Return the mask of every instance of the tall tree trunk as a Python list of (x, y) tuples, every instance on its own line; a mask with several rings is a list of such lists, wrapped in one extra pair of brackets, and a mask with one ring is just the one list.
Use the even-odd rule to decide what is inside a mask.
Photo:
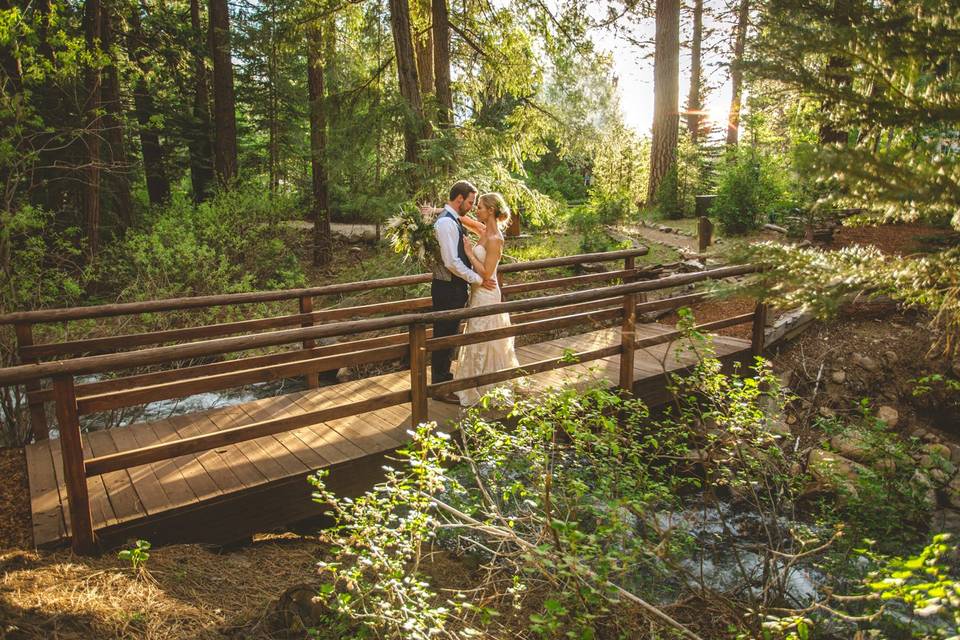
[[(100, 119), (101, 97), (101, 72), (97, 62), (86, 70), (85, 89), (87, 93), (84, 108), (86, 118), (84, 136), (84, 143), (87, 153), (84, 186), (83, 206), (85, 215), (88, 250), (91, 257), (96, 256), (99, 250), (100, 220), (101, 213), (100, 200), (101, 191), (100, 154), (100, 146), (102, 123)], [(92, 52), (101, 46), (101, 6), (99, 0), (85, 0), (84, 6), (85, 38), (87, 49)]]
[(132, 202), (129, 178), (129, 167), (123, 128), (123, 108), (120, 93), (119, 79), (114, 50), (114, 15), (108, 6), (102, 13), (102, 42), (109, 61), (103, 71), (103, 98), (105, 111), (104, 118), (104, 137), (107, 143), (107, 155), (106, 160), (110, 167), (111, 189), (115, 197), (117, 219), (122, 233), (132, 225)]
[(270, 41), (268, 53), (268, 101), (269, 141), (268, 146), (269, 164), (269, 184), (271, 193), (276, 193), (279, 187), (280, 177), (280, 149), (279, 94), (277, 89), (278, 75), (278, 46), (276, 10), (276, 0), (271, 0), (270, 7)]
[(228, 188), (236, 177), (238, 169), (234, 85), (230, 43), (230, 29), (228, 4), (226, 0), (209, 0), (209, 38), (213, 64), (213, 76), (215, 143), (214, 156), (217, 179), (222, 188)]
[(408, 113), (405, 119), (404, 134), (404, 156), (407, 163), (414, 166), (419, 160), (418, 142), (423, 131), (423, 109), (411, 35), (411, 27), (408, 0), (389, 0), (391, 23), (393, 32), (400, 92), (408, 107)]
[(680, 0), (656, 0), (656, 19), (654, 73), (654, 116), (652, 134), (650, 172), (647, 193), (647, 203), (653, 203), (656, 199), (658, 190), (664, 177), (672, 168), (675, 163), (679, 123), (679, 24)]
[(703, 119), (702, 84), (702, 66), (701, 55), (703, 32), (703, 0), (694, 0), (693, 15), (693, 25), (691, 45), (691, 70), (690, 85), (686, 107), (687, 113), (687, 125), (692, 142), (696, 144), (699, 139)]
[[(332, 243), (330, 223), (326, 141), (327, 117), (325, 99), (324, 64), (320, 57), (323, 35), (319, 24), (313, 22), (307, 29), (308, 89), (310, 112), (310, 141), (313, 203), (312, 212), (314, 223), (314, 240), (313, 263), (317, 266), (326, 266), (332, 261)], [(331, 38), (333, 34), (327, 33), (327, 38)], [(330, 63), (329, 57), (326, 62)]]
[(414, 23), (417, 29), (414, 39), (418, 76), (422, 98), (434, 92), (434, 54), (433, 33), (431, 25), (432, 13), (431, 0), (415, 0), (415, 9), (416, 19)]
[[(821, 144), (842, 144), (848, 141), (848, 132), (835, 126), (829, 119), (829, 115), (835, 105), (835, 100), (828, 98), (823, 101), (823, 111), (827, 116), (820, 126), (818, 137)], [(849, 61), (842, 56), (832, 55), (828, 60), (824, 73), (828, 81), (839, 91), (850, 84), (851, 80), (850, 76)], [(848, 25), (851, 15), (851, 0), (835, 0), (834, 2), (832, 22), (839, 28), (843, 28)]]
[(148, 195), (151, 205), (159, 205), (168, 200), (170, 192), (169, 180), (164, 167), (164, 153), (159, 136), (151, 120), (156, 113), (156, 109), (152, 94), (145, 78), (151, 71), (146, 61), (146, 50), (140, 21), (139, 6), (134, 5), (130, 14), (131, 31), (128, 40), (128, 53), (137, 66), (137, 76), (134, 89), (134, 102), (135, 114), (139, 127), (139, 135)]
[(450, 30), (447, 0), (432, 0), (432, 24), (434, 53), (433, 57), (436, 95), (439, 108), (438, 121), (441, 126), (452, 124), (452, 101), (450, 63)]
[(740, 4), (733, 57), (731, 64), (731, 79), (732, 95), (728, 119), (726, 144), (731, 146), (738, 145), (740, 117), (742, 103), (743, 83), (743, 63), (749, 19), (749, 0), (742, 0)]
[(200, 15), (200, 0), (190, 0), (191, 22), (191, 44), (194, 72), (194, 93), (192, 109), (192, 126), (189, 144), (192, 193), (194, 202), (201, 202), (205, 197), (214, 176), (213, 172), (209, 96), (206, 60), (206, 41)]

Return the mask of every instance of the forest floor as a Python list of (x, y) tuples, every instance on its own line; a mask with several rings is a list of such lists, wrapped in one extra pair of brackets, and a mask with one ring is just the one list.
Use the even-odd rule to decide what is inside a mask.
[[(145, 570), (135, 570), (111, 552), (96, 558), (78, 558), (67, 550), (37, 551), (32, 549), (24, 459), (20, 448), (0, 451), (0, 638), (144, 638), (157, 639), (306, 637), (296, 627), (304, 616), (317, 582), (315, 564), (328, 550), (321, 537), (274, 533), (257, 536), (252, 543), (229, 551), (196, 545), (175, 545), (152, 550)], [(915, 394), (917, 377), (943, 372), (960, 377), (960, 362), (946, 362), (927, 353), (932, 339), (924, 316), (866, 304), (831, 323), (814, 323), (806, 332), (769, 355), (782, 380), (800, 399), (788, 420), (798, 446), (817, 448), (828, 437), (818, 426), (818, 417), (854, 416), (866, 397), (875, 411), (885, 406), (891, 429), (905, 439), (915, 438), (926, 447), (945, 446), (954, 470), (960, 466), (960, 408), (954, 399)], [(871, 243), (894, 256), (921, 251), (936, 229), (901, 227), (840, 230), (835, 245)], [(470, 561), (439, 553), (421, 566), (434, 585), (455, 588), (472, 585), (480, 569)], [(960, 531), (960, 475), (939, 480), (931, 529)], [(700, 322), (751, 310), (752, 300), (732, 299), (705, 302), (693, 309)], [(356, 279), (357, 271), (369, 273), (382, 258), (371, 252), (358, 261), (344, 257), (336, 279)], [(571, 249), (569, 238), (557, 237), (546, 251), (561, 255)], [(680, 620), (695, 622), (703, 616), (694, 610), (672, 612)], [(504, 611), (522, 629), (529, 611)]]

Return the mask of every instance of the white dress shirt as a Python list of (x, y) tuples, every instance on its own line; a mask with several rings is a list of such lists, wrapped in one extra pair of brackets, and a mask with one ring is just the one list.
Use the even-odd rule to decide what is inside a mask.
[[(480, 284), (484, 281), (480, 275), (468, 267), (459, 256), (458, 245), (460, 241), (458, 223), (444, 213), (435, 223), (434, 229), (440, 248), (441, 258), (444, 265), (450, 272), (471, 284)], [(445, 205), (444, 210), (459, 218), (458, 214), (449, 205)]]

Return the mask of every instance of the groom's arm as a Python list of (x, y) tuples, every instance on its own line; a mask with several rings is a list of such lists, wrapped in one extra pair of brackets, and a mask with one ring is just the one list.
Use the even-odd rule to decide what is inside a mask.
[(472, 284), (479, 284), (483, 282), (483, 278), (478, 274), (466, 266), (460, 258), (458, 252), (459, 234), (455, 222), (448, 218), (441, 218), (435, 223), (434, 230), (440, 247), (441, 259), (445, 267), (454, 274)]

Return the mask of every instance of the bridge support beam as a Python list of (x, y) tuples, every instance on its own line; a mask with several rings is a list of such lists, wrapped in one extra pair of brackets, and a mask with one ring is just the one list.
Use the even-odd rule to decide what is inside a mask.
[(762, 301), (759, 300), (755, 308), (752, 322), (751, 351), (754, 357), (762, 355), (765, 345), (765, 332), (768, 308)]
[[(32, 397), (34, 393), (41, 390), (41, 383), (37, 380), (32, 380), (25, 383), (31, 423), (31, 430), (34, 442), (49, 439), (49, 428), (44, 405), (42, 400), (37, 400)], [(24, 347), (34, 346), (32, 324), (26, 323), (16, 323), (15, 330), (19, 352)], [(26, 358), (20, 357), (21, 364), (31, 364), (39, 362), (36, 358), (30, 357)]]
[(56, 376), (53, 381), (56, 400), (57, 417), (60, 436), (63, 467), (71, 522), (70, 526), (73, 552), (83, 555), (90, 555), (96, 552), (96, 538), (93, 528), (83, 450), (82, 445), (76, 394), (72, 376)]
[(411, 428), (415, 429), (420, 424), (428, 420), (428, 405), (427, 374), (426, 325), (422, 323), (410, 324), (409, 331), (410, 365), (411, 387)]
[(634, 375), (636, 340), (637, 294), (625, 294), (623, 304), (623, 320), (621, 328), (621, 346), (619, 380), (619, 386), (623, 391), (632, 392), (634, 381)]

